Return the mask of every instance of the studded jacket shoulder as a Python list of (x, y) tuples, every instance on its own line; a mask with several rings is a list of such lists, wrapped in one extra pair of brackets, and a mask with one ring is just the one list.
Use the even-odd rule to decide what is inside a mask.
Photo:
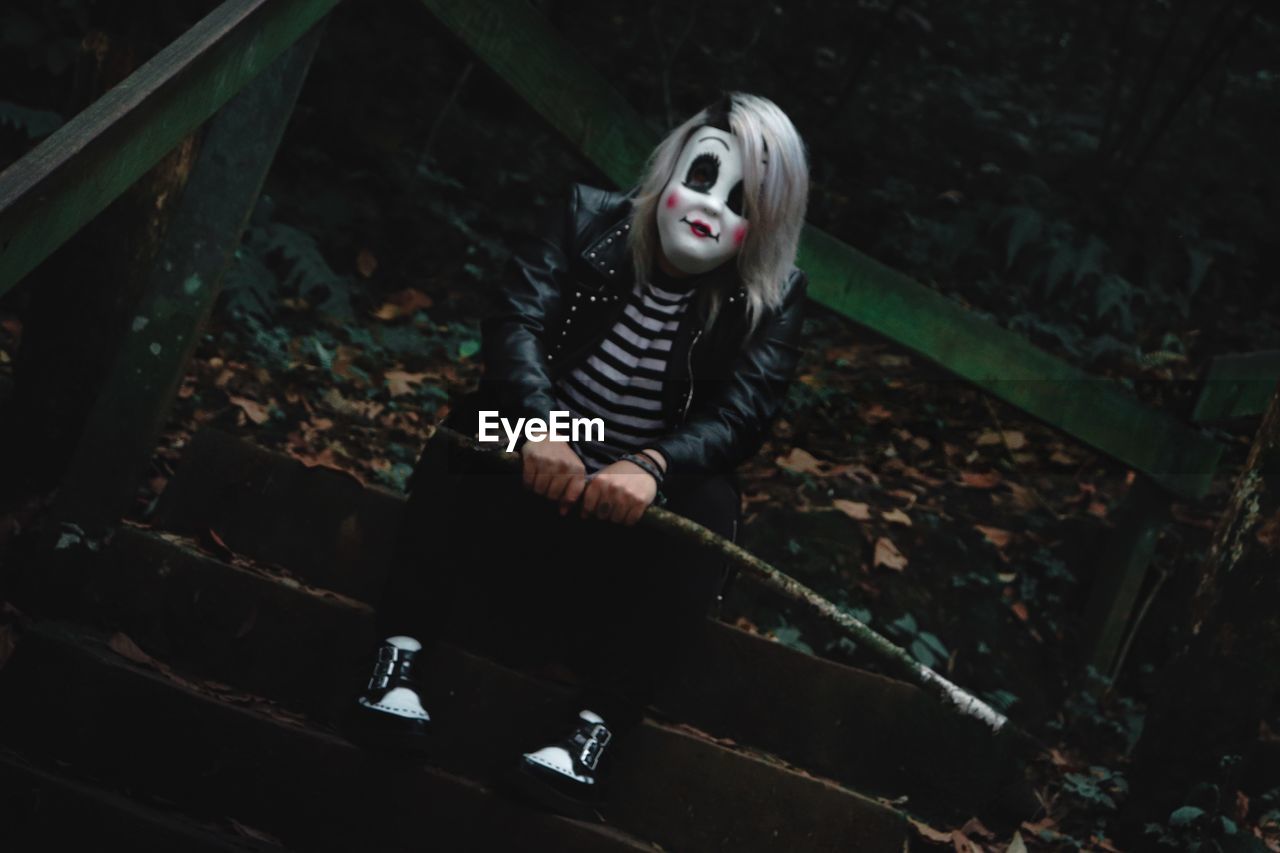
[[(567, 202), (548, 214), (535, 235), (517, 248), (481, 325), (484, 374), (479, 390), (453, 406), (448, 425), (474, 436), (478, 409), (495, 409), (505, 418), (545, 418), (556, 405), (552, 389), (557, 379), (589, 354), (614, 323), (635, 281), (626, 245), (632, 207), (631, 196), (574, 183)], [(805, 274), (794, 266), (789, 274), (780, 308), (768, 312), (748, 338), (744, 292), (732, 263), (727, 263), (701, 289), (720, 287), (726, 298), (712, 326), (705, 328), (705, 299), (697, 299), (676, 332), (664, 384), (664, 414), (670, 431), (651, 445), (668, 458), (668, 485), (689, 475), (728, 472), (759, 450), (784, 399), (801, 355), (801, 329), (807, 285)]]

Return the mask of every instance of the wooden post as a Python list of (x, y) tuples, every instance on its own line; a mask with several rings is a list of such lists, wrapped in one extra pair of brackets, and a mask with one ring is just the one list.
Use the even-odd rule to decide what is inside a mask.
[[(1174, 808), (1193, 804), (1231, 814), (1244, 773), (1256, 752), (1262, 726), (1280, 689), (1280, 385), (1275, 385), (1242, 472), (1238, 477), (1185, 610), (1185, 647), (1160, 672), (1132, 764), (1132, 794), (1125, 808), (1133, 825), (1140, 828), (1150, 821), (1164, 822)], [(1208, 786), (1213, 786), (1213, 800), (1202, 799)]]
[(1216, 357), (1209, 365), (1202, 388), (1191, 417), (1194, 422), (1202, 423), (1263, 414), (1271, 393), (1280, 377), (1280, 351), (1262, 351), (1253, 353), (1233, 354)]
[(223, 273), (232, 259), (282, 135), (320, 37), (323, 21), (286, 51), (230, 101), (209, 121), (179, 209), (174, 215), (144, 293), (104, 382), (54, 505), (55, 518), (76, 523), (88, 533), (112, 524), (127, 510), (140, 474), (147, 464), (201, 330), (220, 291)]
[(1168, 519), (1172, 495), (1146, 476), (1138, 476), (1115, 516), (1115, 527), (1098, 566), (1085, 619), (1085, 633), (1089, 662), (1107, 679), (1114, 678), (1117, 657), (1130, 627), (1131, 617), (1154, 553), (1160, 533)]

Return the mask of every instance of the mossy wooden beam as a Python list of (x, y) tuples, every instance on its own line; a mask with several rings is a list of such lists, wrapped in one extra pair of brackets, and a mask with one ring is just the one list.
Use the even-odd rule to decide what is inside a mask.
[(172, 147), (214, 113), (335, 5), (338, 0), (228, 0), (0, 175), (0, 294), (4, 293), (157, 162)]
[(799, 264), (810, 274), (810, 294), (816, 301), (917, 352), (978, 387), (1146, 475), (1176, 495), (1195, 498), (1206, 492), (1223, 450), (1215, 440), (1163, 413), (1143, 406), (1111, 380), (1092, 376), (1031, 344), (1018, 335), (973, 314), (955, 302), (872, 259), (810, 225), (804, 233)]
[[(981, 388), (1148, 476), (1179, 496), (1198, 497), (1206, 491), (1222, 450), (1216, 442), (1170, 417), (1143, 407), (1109, 380), (1096, 378), (1038, 349), (1019, 336), (971, 314), (956, 303), (811, 226), (806, 229), (798, 264), (808, 271), (812, 299), (909, 348)], [(433, 13), (618, 186), (632, 186), (658, 136), (608, 83), (579, 57), (530, 4), (514, 0), (478, 4), (464, 0), (422, 0)]]
[(618, 186), (628, 186), (637, 178), (659, 135), (600, 74), (590, 67), (551, 27), (533, 5), (522, 0), (495, 0), (481, 4), (470, 0), (423, 0), (423, 4), (580, 152)]
[(1198, 423), (1215, 421), (1238, 417), (1258, 416), (1262, 414), (1280, 377), (1280, 351), (1264, 351), (1246, 354), (1230, 354), (1217, 357), (1209, 365), (1202, 389), (1191, 418)]
[(128, 510), (205, 323), (221, 289), (222, 275), (230, 264), (289, 119), (323, 29), (322, 22), (300, 38), (220, 110), (202, 131), (196, 160), (129, 328), (125, 330), (55, 501), (54, 515), (92, 533), (113, 525)]

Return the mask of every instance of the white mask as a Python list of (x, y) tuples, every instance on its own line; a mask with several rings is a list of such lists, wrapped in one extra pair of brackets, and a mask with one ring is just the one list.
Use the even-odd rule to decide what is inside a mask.
[(684, 273), (694, 275), (712, 270), (735, 256), (745, 238), (748, 226), (743, 207), (743, 156), (740, 142), (732, 133), (705, 125), (694, 132), (683, 149), (671, 179), (664, 189), (657, 210), (657, 225), (662, 251), (673, 266)]

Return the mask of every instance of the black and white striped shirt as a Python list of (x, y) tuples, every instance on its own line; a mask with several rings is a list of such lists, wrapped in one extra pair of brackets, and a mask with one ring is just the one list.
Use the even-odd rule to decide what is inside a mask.
[(589, 356), (556, 383), (553, 391), (560, 408), (570, 411), (572, 417), (602, 418), (604, 425), (604, 441), (573, 442), (571, 446), (582, 459), (589, 475), (613, 462), (623, 453), (639, 450), (666, 433), (662, 407), (663, 380), (679, 320), (689, 308), (695, 290), (694, 279), (672, 279), (655, 270), (654, 281), (644, 284), (636, 283), (617, 321)]

